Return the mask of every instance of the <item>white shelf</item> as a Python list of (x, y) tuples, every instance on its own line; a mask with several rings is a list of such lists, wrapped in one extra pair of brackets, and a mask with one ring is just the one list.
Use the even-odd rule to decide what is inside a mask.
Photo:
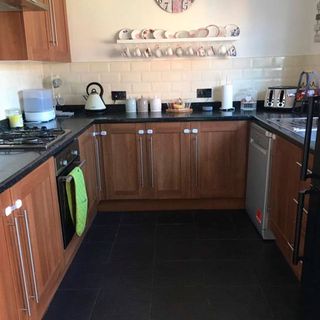
[(146, 39), (126, 40), (117, 40), (117, 44), (146, 44), (155, 43), (153, 44), (162, 43), (196, 43), (203, 42), (201, 43), (208, 42), (232, 42), (236, 41), (240, 39), (239, 35), (238, 37), (216, 37), (196, 38), (183, 38), (163, 39)]

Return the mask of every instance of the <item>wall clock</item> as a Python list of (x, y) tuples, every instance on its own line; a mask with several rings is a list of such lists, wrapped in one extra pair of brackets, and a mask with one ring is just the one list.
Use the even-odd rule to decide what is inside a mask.
[(160, 7), (164, 10), (169, 13), (179, 13), (189, 9), (195, 0), (155, 0)]

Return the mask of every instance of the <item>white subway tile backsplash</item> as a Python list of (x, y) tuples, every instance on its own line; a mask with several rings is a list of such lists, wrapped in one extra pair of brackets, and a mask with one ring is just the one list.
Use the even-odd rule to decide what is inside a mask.
[(110, 71), (113, 72), (126, 72), (130, 71), (131, 67), (131, 63), (130, 62), (122, 61), (121, 62), (115, 61), (117, 62), (112, 62), (110, 65)]
[(173, 71), (171, 72), (163, 72), (162, 75), (162, 80), (165, 81), (172, 81), (172, 82), (176, 81), (180, 81), (182, 77), (182, 73), (181, 72)]
[(151, 69), (151, 62), (143, 61), (134, 61), (132, 62), (131, 63), (131, 70), (134, 71), (142, 71), (140, 72), (146, 71), (150, 71)]
[(142, 94), (148, 93), (148, 94), (152, 92), (151, 88), (151, 84), (149, 83), (134, 83), (132, 86), (133, 93), (137, 94), (141, 93)]
[(171, 83), (169, 82), (152, 82), (151, 85), (152, 91), (159, 93), (169, 92), (171, 89)]
[(121, 80), (121, 73), (119, 72), (109, 72), (107, 73), (101, 73), (101, 80), (102, 82), (111, 83), (119, 83)]
[(145, 82), (154, 82), (161, 81), (162, 79), (162, 73), (160, 72), (143, 72), (142, 75), (142, 81)]
[(99, 73), (106, 72), (110, 71), (110, 63), (104, 62), (96, 62), (94, 63), (90, 63), (89, 66), (89, 71), (92, 72), (97, 72)]
[(167, 71), (171, 70), (171, 65), (169, 60), (167, 61), (168, 60), (156, 61), (156, 60), (151, 62), (151, 71)]
[(124, 72), (120, 74), (121, 78), (121, 82), (130, 83), (140, 82), (141, 80), (141, 73), (137, 72)]
[[(81, 63), (72, 63), (70, 67), (71, 71), (70, 69), (71, 72), (80, 73), (85, 73), (90, 71), (90, 64), (85, 62)], [(57, 65), (59, 65), (58, 63)]]
[(176, 71), (182, 71), (184, 72), (191, 71), (191, 61), (185, 60), (173, 60), (175, 61), (171, 61), (171, 70)]

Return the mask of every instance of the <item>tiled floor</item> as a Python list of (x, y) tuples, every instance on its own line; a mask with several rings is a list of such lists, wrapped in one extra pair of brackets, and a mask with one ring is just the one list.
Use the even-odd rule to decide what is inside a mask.
[(262, 241), (244, 211), (201, 211), (199, 212), (141, 213), (102, 213), (98, 214), (72, 265), (58, 291), (45, 318), (47, 320), (101, 320), (275, 320), (293, 320), (300, 319), (300, 308), (299, 285), (275, 245), (272, 241)]

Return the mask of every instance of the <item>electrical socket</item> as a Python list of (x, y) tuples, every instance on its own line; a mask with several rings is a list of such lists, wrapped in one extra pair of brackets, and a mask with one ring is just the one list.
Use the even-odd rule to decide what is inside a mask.
[(197, 98), (211, 98), (212, 96), (212, 89), (208, 88), (203, 88), (205, 89), (197, 89)]
[(113, 101), (122, 100), (126, 100), (126, 91), (111, 91), (111, 97)]

